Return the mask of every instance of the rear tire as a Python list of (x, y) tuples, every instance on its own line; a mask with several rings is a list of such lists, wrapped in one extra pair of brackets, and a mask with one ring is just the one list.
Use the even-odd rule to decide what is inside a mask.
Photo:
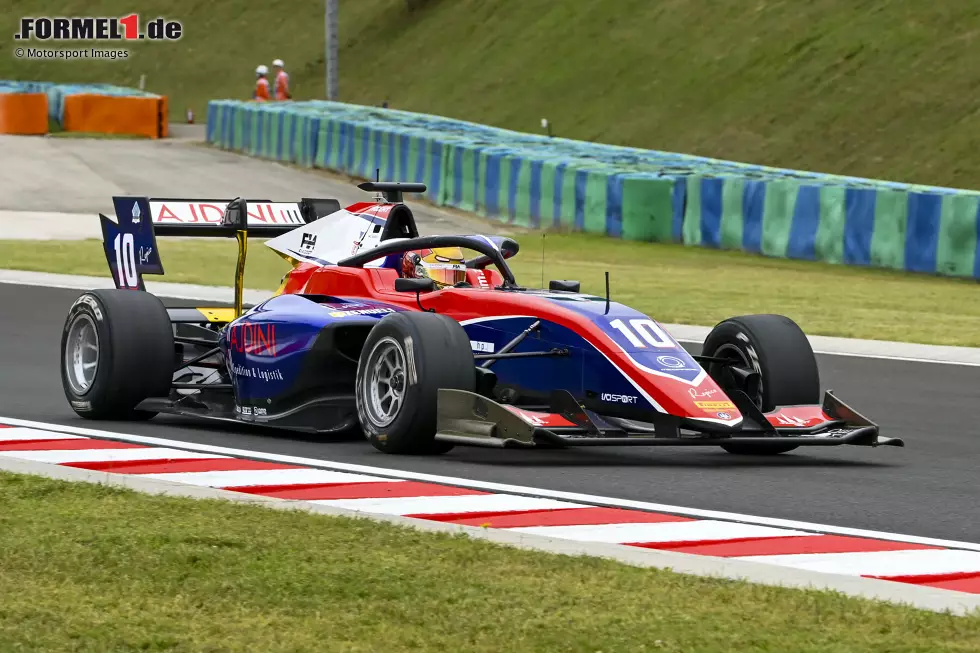
[(453, 444), (435, 441), (438, 389), (475, 390), (475, 363), (469, 339), (461, 325), (450, 318), (433, 313), (401, 312), (387, 315), (371, 331), (361, 351), (357, 372), (355, 393), (359, 420), (364, 434), (375, 448), (385, 453), (411, 455), (440, 454), (453, 449)]
[(135, 410), (136, 405), (148, 398), (169, 395), (175, 364), (175, 352), (172, 327), (165, 307), (157, 297), (145, 292), (126, 290), (94, 290), (81, 295), (70, 308), (63, 331), (61, 343), (61, 376), (66, 397), (75, 413), (87, 419), (128, 420), (149, 419), (157, 413)]
[[(812, 404), (820, 404), (820, 384), (817, 363), (806, 335), (795, 322), (785, 316), (764, 314), (735, 317), (718, 324), (704, 342), (703, 355), (738, 359), (741, 365), (758, 373), (761, 378), (761, 385), (751, 398), (763, 412), (773, 411), (777, 406)], [(728, 453), (744, 455), (776, 455), (796, 449), (797, 445), (759, 445), (734, 443), (721, 445)], [(726, 377), (720, 364), (709, 364), (708, 373), (726, 390), (731, 390), (731, 382)]]

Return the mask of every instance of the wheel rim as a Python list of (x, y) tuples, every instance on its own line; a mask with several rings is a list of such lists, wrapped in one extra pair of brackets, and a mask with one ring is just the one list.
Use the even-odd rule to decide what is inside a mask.
[(100, 355), (98, 333), (95, 323), (89, 315), (83, 313), (78, 316), (71, 325), (66, 341), (64, 361), (65, 375), (73, 392), (78, 395), (83, 395), (91, 389), (98, 371)]
[[(758, 374), (756, 367), (740, 347), (727, 343), (719, 346), (711, 356), (733, 360), (737, 364), (727, 367), (736, 368), (744, 374)], [(749, 392), (747, 388), (739, 388), (734, 375), (730, 370), (722, 377), (729, 381), (724, 385), (726, 390), (736, 389), (746, 393), (750, 399), (757, 407), (761, 408), (763, 403), (763, 389), (761, 381), (754, 392)]]
[(399, 342), (390, 337), (384, 337), (376, 344), (368, 357), (366, 378), (362, 391), (363, 402), (368, 418), (373, 425), (380, 428), (387, 427), (395, 420), (404, 401), (406, 386), (405, 370), (406, 368), (404, 352)]

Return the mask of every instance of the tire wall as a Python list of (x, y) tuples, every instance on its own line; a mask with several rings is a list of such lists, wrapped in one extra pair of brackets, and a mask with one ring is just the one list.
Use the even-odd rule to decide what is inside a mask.
[(214, 145), (259, 157), (342, 172), (358, 178), (425, 182), (427, 199), (436, 204), (470, 211), (516, 226), (583, 232), (633, 240), (682, 243), (693, 246), (742, 250), (769, 256), (878, 267), (963, 277), (980, 277), (980, 258), (977, 248), (980, 193), (772, 168), (680, 154), (633, 149), (516, 132), (428, 115), (324, 101), (264, 103), (219, 100), (209, 103), (207, 137)]

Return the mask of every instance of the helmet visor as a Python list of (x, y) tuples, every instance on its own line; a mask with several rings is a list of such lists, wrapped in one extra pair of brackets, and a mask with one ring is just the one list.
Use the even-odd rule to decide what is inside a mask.
[(426, 269), (427, 275), (436, 283), (443, 286), (451, 286), (461, 282), (466, 281), (466, 269), (464, 265), (441, 264), (426, 264)]

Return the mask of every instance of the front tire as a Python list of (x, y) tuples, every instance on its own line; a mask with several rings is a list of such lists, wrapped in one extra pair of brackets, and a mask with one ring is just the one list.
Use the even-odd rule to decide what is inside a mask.
[(401, 312), (387, 315), (371, 330), (360, 355), (357, 373), (355, 394), (359, 420), (366, 437), (375, 448), (385, 453), (414, 455), (446, 453), (453, 445), (435, 440), (438, 392), (440, 388), (473, 391), (475, 387), (475, 363), (469, 339), (461, 325), (450, 318), (432, 313)]
[[(795, 322), (785, 316), (764, 314), (735, 317), (718, 324), (704, 342), (703, 355), (733, 359), (739, 367), (757, 373), (760, 381), (757, 387), (749, 388), (747, 394), (763, 412), (769, 412), (780, 406), (820, 403), (820, 384), (817, 363), (806, 335)], [(720, 446), (729, 453), (745, 455), (776, 455), (796, 449), (796, 445), (762, 445), (733, 443)], [(727, 373), (724, 365), (716, 363), (708, 366), (709, 375), (726, 391), (747, 389), (733, 386), (732, 376)]]
[(61, 374), (65, 395), (76, 414), (87, 419), (135, 420), (152, 418), (156, 413), (134, 410), (146, 398), (169, 395), (175, 362), (173, 332), (167, 310), (158, 298), (145, 292), (125, 290), (94, 290), (81, 295), (70, 308), (65, 324), (61, 341)]

